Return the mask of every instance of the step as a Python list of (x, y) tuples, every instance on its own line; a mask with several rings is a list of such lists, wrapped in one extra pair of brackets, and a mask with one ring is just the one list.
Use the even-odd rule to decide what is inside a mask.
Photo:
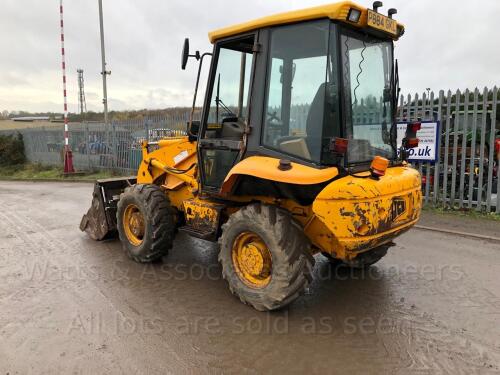
[(215, 231), (204, 231), (187, 225), (179, 228), (179, 231), (186, 233), (193, 237), (198, 238), (205, 240), (214, 241), (216, 236), (215, 235)]

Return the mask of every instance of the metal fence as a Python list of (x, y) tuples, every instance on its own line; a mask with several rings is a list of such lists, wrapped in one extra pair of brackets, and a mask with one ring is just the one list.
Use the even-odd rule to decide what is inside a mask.
[[(398, 112), (398, 121), (432, 120), (440, 122), (438, 149), (438, 160), (434, 163), (415, 163), (414, 166), (422, 173), (422, 188), (426, 203), (449, 205), (455, 207), (500, 212), (500, 180), (498, 176), (500, 152), (495, 148), (496, 140), (500, 140), (500, 116), (498, 91), (496, 87), (492, 89), (459, 91), (409, 95), (401, 97)], [(168, 117), (153, 117), (146, 120), (112, 122), (107, 126), (101, 123), (70, 124), (70, 140), (75, 168), (79, 170), (113, 170), (123, 174), (135, 174), (141, 159), (141, 143), (144, 139), (155, 141), (165, 136), (185, 134), (189, 112), (172, 115)], [(52, 165), (62, 165), (63, 125), (52, 128), (35, 128), (22, 130), (28, 161)], [(364, 103), (369, 112), (365, 117), (379, 118), (381, 108)], [(305, 104), (294, 109), (295, 117), (302, 119), (307, 117), (308, 109)]]
[(481, 90), (448, 92), (440, 91), (437, 96), (433, 93), (401, 97), (397, 115), (401, 121), (426, 120), (440, 120), (438, 151), (438, 160), (434, 163), (415, 163), (422, 175), (422, 187), (426, 203), (441, 204), (457, 208), (465, 208), (500, 213), (500, 180), (498, 176), (500, 157), (498, 142), (500, 138), (500, 116), (498, 90), (496, 86), (492, 89), (485, 88)]
[[(73, 162), (75, 169), (82, 171), (112, 170), (122, 174), (135, 174), (142, 159), (142, 151), (141, 144), (143, 140), (156, 141), (164, 137), (185, 135), (186, 125), (189, 117), (189, 113), (166, 117), (152, 117), (145, 120), (113, 121), (107, 126), (102, 123), (73, 123), (69, 124), (70, 136), (70, 144), (73, 155)], [(47, 165), (62, 165), (63, 157), (63, 142), (64, 126), (60, 124), (53, 127), (31, 128), (18, 130), (23, 136), (27, 159), (31, 162)]]

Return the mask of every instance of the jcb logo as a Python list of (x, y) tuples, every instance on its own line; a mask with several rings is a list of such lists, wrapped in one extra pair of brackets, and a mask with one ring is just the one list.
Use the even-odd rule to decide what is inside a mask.
[(392, 221), (396, 221), (399, 217), (405, 213), (406, 209), (406, 203), (404, 199), (394, 198), (391, 207), (391, 219)]

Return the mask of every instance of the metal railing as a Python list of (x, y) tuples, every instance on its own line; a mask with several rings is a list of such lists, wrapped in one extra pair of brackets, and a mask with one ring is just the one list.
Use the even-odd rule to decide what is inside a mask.
[(465, 208), (500, 213), (500, 181), (498, 174), (500, 154), (496, 140), (500, 139), (500, 116), (498, 90), (496, 86), (492, 89), (474, 90), (440, 92), (437, 96), (433, 93), (401, 97), (398, 112), (399, 121), (431, 120), (440, 122), (438, 149), (438, 160), (434, 163), (426, 162), (413, 164), (422, 174), (422, 188), (425, 198), (425, 203), (440, 204), (457, 208)]

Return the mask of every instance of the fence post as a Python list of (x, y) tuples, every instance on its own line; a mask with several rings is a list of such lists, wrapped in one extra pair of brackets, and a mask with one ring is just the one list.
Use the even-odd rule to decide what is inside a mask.
[(148, 143), (149, 141), (149, 119), (145, 119), (145, 139)]
[(477, 187), (477, 204), (476, 211), (482, 211), (483, 194), (483, 187), (484, 167), (485, 153), (486, 131), (487, 125), (488, 103), (488, 96), (489, 92), (486, 86), (483, 91), (482, 119), (481, 124), (480, 149), (479, 172)]
[(84, 125), (84, 131), (85, 143), (84, 141), (85, 146), (85, 150), (87, 157), (87, 164), (88, 170), (91, 170), (92, 169), (91, 164), (90, 149), (89, 145), (90, 141), (89, 128), (88, 122), (85, 122)]
[[(467, 137), (463, 135), (462, 140), (462, 145), (460, 173), (459, 196), (459, 208), (463, 208), (464, 204), (464, 198), (465, 176), (465, 171), (467, 155)], [(464, 108), (463, 125), (463, 129), (462, 134), (468, 134), (468, 128), (470, 97), (470, 92), (467, 88), (464, 95)]]
[(447, 93), (446, 110), (446, 121), (445, 140), (444, 153), (443, 176), (443, 201), (442, 203), (444, 207), (447, 201), (448, 179), (448, 172), (449, 152), (450, 130), (450, 126), (451, 102), (452, 94), (449, 89)]
[(433, 201), (435, 207), (437, 205), (439, 201), (440, 189), (440, 183), (439, 185), (440, 179), (441, 147), (442, 121), (442, 108), (444, 100), (444, 91), (440, 89), (439, 93), (438, 106), (438, 119), (440, 122), (439, 136), (439, 140), (437, 146), (437, 159), (434, 164), (434, 197)]
[[(497, 95), (498, 93), (496, 85), (492, 91), (492, 106), (490, 130), (488, 164), (487, 190), (486, 203), (487, 212), (491, 212), (492, 196), (493, 170), (493, 165), (495, 161), (495, 156), (494, 152), (495, 146), (496, 119), (497, 111)], [(497, 177), (500, 181), (499, 170), (499, 166), (497, 162)], [(498, 212), (498, 204), (496, 207), (496, 212)], [(499, 193), (497, 189), (497, 197)]]
[[(493, 89), (491, 101), (491, 120), (490, 147), (490, 153), (488, 156), (489, 163), (488, 168), (488, 173), (487, 200), (486, 205), (488, 212), (491, 212), (491, 196), (493, 188), (493, 164), (495, 161), (495, 139), (498, 98), (498, 90), (496, 86)], [(497, 165), (497, 180), (499, 181), (497, 189), (497, 193), (496, 212), (499, 213), (500, 209), (498, 202), (500, 187), (500, 164), (499, 166), (500, 158), (500, 151), (499, 149), (498, 157), (496, 161)]]
[[(430, 191), (430, 184), (431, 168), (431, 164), (430, 162), (426, 162), (426, 176), (425, 197), (425, 204), (427, 205), (429, 201)], [(429, 98), (428, 99), (429, 106), (428, 107), (428, 114), (427, 118), (430, 120), (434, 119), (433, 118), (433, 114), (434, 94), (432, 91)]]
[(458, 159), (457, 155), (458, 151), (458, 134), (460, 126), (460, 117), (459, 110), (460, 112), (461, 92), (457, 89), (455, 96), (456, 96), (455, 101), (455, 115), (453, 123), (453, 134), (454, 132), (453, 141), (452, 169), (452, 182), (450, 194), (450, 206), (453, 207), (455, 203), (456, 189), (457, 169)]
[(470, 155), (469, 170), (469, 175), (468, 198), (468, 208), (471, 209), (472, 207), (473, 198), (474, 176), (475, 150), (475, 146), (477, 135), (477, 119), (478, 111), (479, 91), (476, 87), (474, 94), (473, 120), (472, 129), (472, 138)]
[(112, 138), (112, 145), (111, 149), (112, 155), (111, 159), (112, 165), (112, 170), (115, 171), (117, 170), (117, 157), (118, 159), (116, 143), (117, 141), (116, 127), (116, 123), (114, 120), (111, 122)]
[[(48, 155), (48, 148), (47, 144), (48, 140), (47, 132), (45, 126), (42, 126), (42, 136), (37, 139), (36, 138), (34, 143), (33, 141), (33, 145), (39, 142), (46, 146), (40, 148), (40, 151), (44, 150), (43, 151), (43, 153), (41, 152), (33, 152), (35, 153), (34, 158), (38, 164), (42, 162), (40, 155), (40, 154), (44, 154)], [(61, 158), (62, 158), (61, 150), (56, 150), (56, 151)], [(34, 149), (36, 150), (37, 148), (35, 145)], [(35, 156), (37, 154), (39, 156)], [(31, 130), (34, 131), (34, 129)]]

